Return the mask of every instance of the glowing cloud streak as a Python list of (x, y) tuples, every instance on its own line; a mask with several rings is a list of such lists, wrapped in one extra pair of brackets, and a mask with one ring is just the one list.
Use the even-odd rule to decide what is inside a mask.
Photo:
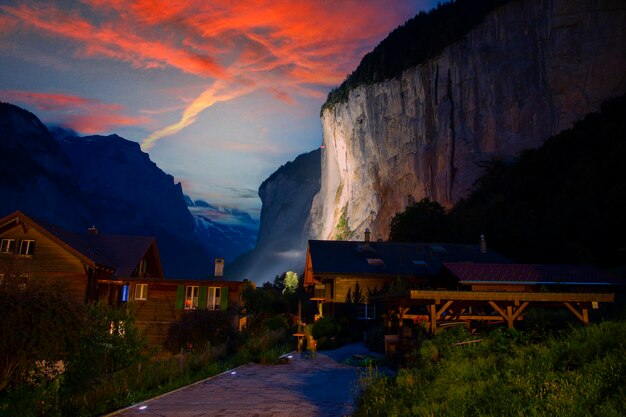
[(172, 135), (178, 132), (196, 121), (198, 114), (207, 108), (219, 102), (225, 102), (247, 94), (253, 91), (257, 88), (254, 83), (244, 81), (237, 85), (227, 81), (221, 80), (217, 80), (212, 86), (207, 89), (184, 110), (180, 120), (154, 132), (141, 142), (141, 146), (142, 150), (147, 151), (161, 138)]

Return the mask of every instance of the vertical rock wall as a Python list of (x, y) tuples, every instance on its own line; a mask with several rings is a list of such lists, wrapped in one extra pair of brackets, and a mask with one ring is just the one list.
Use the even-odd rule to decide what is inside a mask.
[(358, 87), (350, 92), (348, 101), (325, 110), (322, 115), (324, 143), (321, 188), (314, 201), (310, 216), (311, 235), (316, 238), (332, 238), (343, 212), (356, 239), (367, 226), (371, 229), (373, 238), (387, 238), (390, 219), (413, 201), (427, 196), (449, 207), (468, 194), (474, 182), (481, 174), (480, 161), (513, 156), (525, 149), (539, 146), (549, 137), (569, 127), (589, 112), (596, 111), (604, 100), (624, 93), (626, 89), (626, 4), (620, 0), (518, 0), (509, 3), (493, 12), (461, 41), (447, 47), (439, 56), (403, 73), (400, 77), (376, 84)]

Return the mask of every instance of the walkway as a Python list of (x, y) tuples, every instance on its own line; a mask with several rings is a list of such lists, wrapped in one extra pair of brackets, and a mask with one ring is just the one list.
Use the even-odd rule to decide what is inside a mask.
[(353, 344), (327, 353), (318, 353), (316, 359), (302, 359), (299, 354), (294, 354), (289, 364), (269, 366), (250, 364), (220, 375), (117, 412), (112, 414), (116, 417), (144, 416), (183, 417), (219, 416), (272, 417), (346, 416), (351, 414), (360, 369), (341, 363), (344, 359), (355, 353), (367, 353), (362, 344)]

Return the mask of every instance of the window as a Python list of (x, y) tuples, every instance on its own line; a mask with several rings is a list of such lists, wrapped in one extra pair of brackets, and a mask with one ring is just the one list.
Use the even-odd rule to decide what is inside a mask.
[(198, 304), (199, 286), (186, 286), (185, 293), (185, 302), (184, 309), (198, 309)]
[(128, 284), (121, 286), (121, 301), (123, 302), (127, 302), (128, 300), (129, 290), (129, 286)]
[(221, 292), (221, 288), (219, 287), (209, 287), (208, 290), (207, 308), (210, 310), (219, 310), (220, 308)]
[(24, 256), (32, 256), (34, 252), (35, 246), (35, 240), (23, 240), (20, 242), (19, 255)]
[(375, 319), (376, 314), (375, 313), (375, 304), (360, 304), (359, 307), (359, 315), (358, 319), (363, 320), (371, 320)]
[(15, 252), (15, 239), (2, 239), (0, 243), (0, 253), (11, 253)]
[(135, 287), (135, 297), (134, 295), (135, 300), (147, 300), (148, 284), (136, 284)]

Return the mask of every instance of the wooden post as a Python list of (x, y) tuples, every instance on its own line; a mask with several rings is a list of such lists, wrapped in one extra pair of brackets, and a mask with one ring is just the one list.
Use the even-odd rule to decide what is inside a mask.
[(513, 317), (512, 306), (507, 306), (506, 310), (507, 314), (507, 315), (506, 319), (508, 324), (508, 328), (511, 329), (513, 328)]
[(437, 309), (435, 304), (431, 304), (429, 307), (430, 319), (430, 328), (431, 334), (435, 334), (437, 326)]

